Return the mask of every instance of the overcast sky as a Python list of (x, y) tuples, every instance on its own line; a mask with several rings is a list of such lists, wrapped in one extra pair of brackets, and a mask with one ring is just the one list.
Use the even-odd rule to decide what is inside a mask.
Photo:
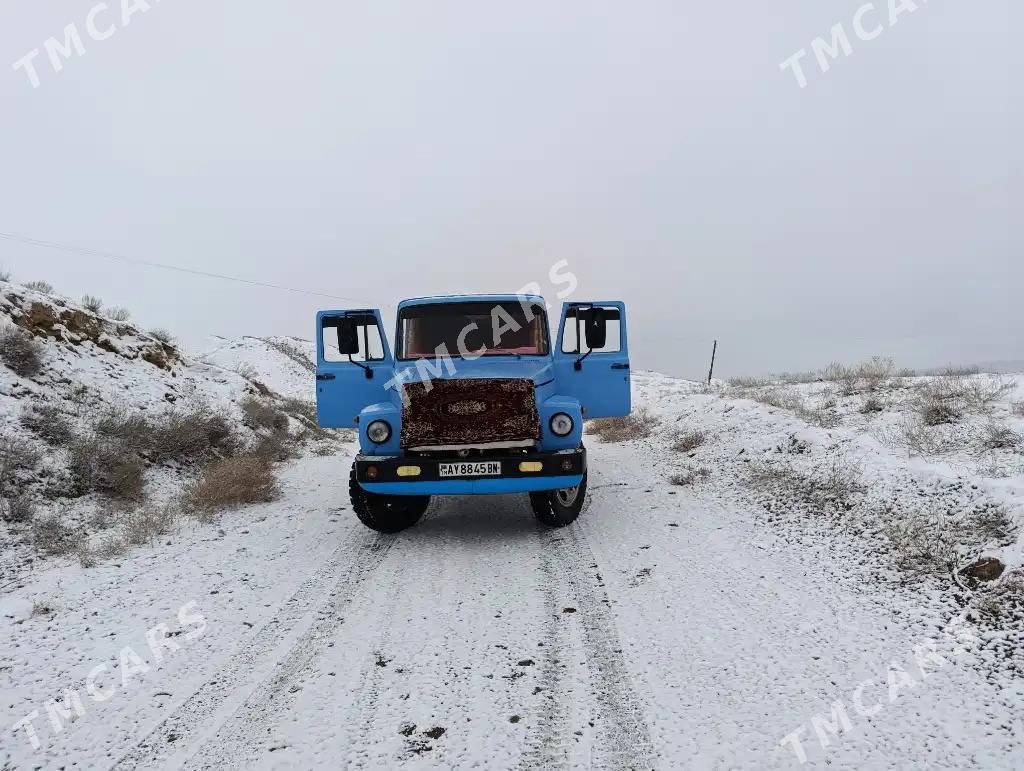
[[(515, 290), (533, 280), (549, 291), (549, 266), (564, 258), (580, 281), (575, 299), (624, 299), (629, 305), (634, 364), (694, 378), (706, 371), (712, 338), (718, 338), (724, 375), (811, 367), (880, 353), (909, 366), (1024, 358), (1023, 305), (1021, 12), (1011, 0), (967, 4), (932, 0), (890, 25), (886, 0), (862, 24), (878, 36), (866, 43), (855, 35), (852, 18), (866, 0), (784, 0), (744, 3), (570, 0), (258, 3), (240, 0), (165, 0), (123, 22), (119, 0), (92, 18), (102, 42), (89, 38), (85, 21), (98, 0), (3, 0), (0, 30), (0, 231), (336, 295), (383, 307), (409, 295)], [(0, 261), (20, 279), (46, 279), (70, 297), (88, 292), (129, 308), (143, 325), (168, 327), (194, 348), (210, 344), (208, 335), (311, 334), (315, 310), (345, 303), (0, 241)], [(75, 23), (86, 51), (54, 73), (43, 43)], [(810, 45), (840, 22), (853, 49), (822, 74)], [(807, 88), (779, 65), (803, 47)], [(12, 65), (35, 48), (39, 86)]]

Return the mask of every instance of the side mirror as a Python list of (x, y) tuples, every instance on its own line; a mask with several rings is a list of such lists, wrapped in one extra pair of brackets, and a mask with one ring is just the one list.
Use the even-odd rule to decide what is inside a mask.
[(594, 307), (581, 312), (586, 343), (589, 350), (599, 349), (605, 347), (607, 340), (607, 319), (603, 308)]
[(353, 355), (359, 353), (359, 339), (357, 326), (354, 319), (347, 317), (341, 317), (337, 321), (338, 350), (343, 355)]

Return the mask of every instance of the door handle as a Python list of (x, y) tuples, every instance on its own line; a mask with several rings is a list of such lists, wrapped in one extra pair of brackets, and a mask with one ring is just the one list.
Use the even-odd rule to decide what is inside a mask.
[(316, 373), (316, 381), (322, 381), (335, 380), (337, 375), (331, 373)]
[(611, 364), (611, 369), (624, 370), (631, 368), (628, 362), (626, 363), (615, 363)]

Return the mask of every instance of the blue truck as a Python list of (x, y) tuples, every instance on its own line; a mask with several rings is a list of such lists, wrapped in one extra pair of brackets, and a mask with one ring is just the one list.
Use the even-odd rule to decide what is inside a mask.
[(321, 428), (357, 428), (360, 449), (350, 469), (349, 489), (352, 506), (360, 521), (377, 532), (396, 533), (417, 523), (433, 496), (528, 493), (533, 512), (544, 523), (557, 528), (574, 522), (584, 506), (587, 487), (587, 454), (583, 442), (583, 421), (589, 419), (628, 415), (632, 408), (625, 305), (620, 301), (568, 302), (562, 306), (557, 336), (550, 335), (547, 303), (538, 295), (509, 294), (432, 297), (405, 300), (398, 305), (393, 352), (388, 343), (379, 309), (327, 310), (317, 313), (317, 413)]

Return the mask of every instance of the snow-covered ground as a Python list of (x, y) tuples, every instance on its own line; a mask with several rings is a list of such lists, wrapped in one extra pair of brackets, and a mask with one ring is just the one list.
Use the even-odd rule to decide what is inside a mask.
[[(971, 516), (999, 503), (1013, 525), (1021, 523), (1022, 478), (1010, 453), (980, 462), (976, 452), (921, 458), (894, 447), (876, 425), (898, 420), (899, 410), (867, 416), (839, 398), (840, 423), (827, 429), (726, 387), (710, 389), (652, 373), (635, 373), (635, 401), (658, 419), (649, 436), (616, 444), (590, 437), (590, 506), (573, 527), (555, 531), (537, 525), (523, 496), (436, 499), (419, 525), (394, 537), (362, 528), (350, 510), (346, 485), (352, 444), (328, 455), (309, 453), (282, 466), (282, 498), (224, 514), (212, 525), (183, 520), (167, 539), (88, 569), (65, 557), (42, 560), (0, 594), (0, 768), (570, 768), (753, 769), (801, 767), (850, 769), (1019, 768), (1024, 762), (1024, 700), (1019, 617), (985, 617), (971, 589), (938, 572), (912, 577), (896, 564), (879, 518), (924, 510)], [(256, 383), (287, 396), (308, 396), (302, 341), (220, 341), (202, 360), (153, 377), (208, 393), (222, 383), (224, 410)], [(837, 457), (854, 459), (862, 480), (850, 499), (818, 515), (776, 487), (764, 470), (784, 465), (792, 475), (820, 469)], [(999, 557), (1012, 576), (1022, 564), (1017, 534), (962, 547), (964, 563), (984, 554)], [(704, 431), (704, 443), (682, 452), (671, 448), (678, 432)], [(991, 414), (1018, 427), (1008, 405), (1023, 397), (1018, 387)], [(8, 380), (0, 397), (10, 431), (16, 403)], [(683, 486), (669, 483), (674, 475), (703, 468), (710, 472)], [(77, 365), (87, 371), (105, 356), (92, 350)]]

